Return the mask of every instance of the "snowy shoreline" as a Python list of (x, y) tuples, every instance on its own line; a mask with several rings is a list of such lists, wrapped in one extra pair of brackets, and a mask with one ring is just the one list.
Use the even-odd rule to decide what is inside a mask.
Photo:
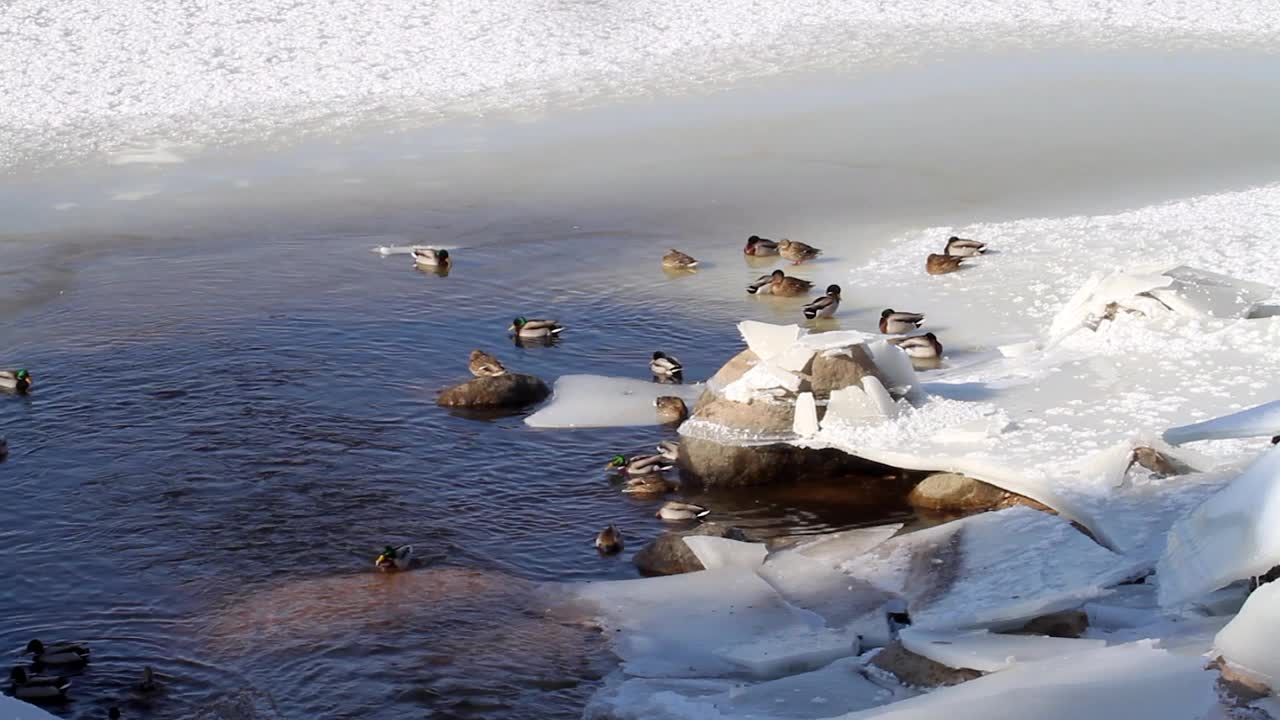
[[(919, 231), (901, 238), (851, 274), (852, 285), (873, 289), (885, 304), (922, 312), (947, 348), (942, 370), (919, 372), (917, 390), (891, 407), (828, 410), (821, 423), (796, 417), (797, 445), (834, 448), (904, 468), (958, 471), (1043, 502), (1089, 529), (1098, 542), (1070, 528), (1064, 519), (1022, 507), (981, 514), (923, 531), (891, 537), (895, 528), (851, 531), (761, 556), (733, 541), (688, 543), (708, 571), (666, 578), (593, 584), (578, 591), (613, 642), (623, 666), (588, 709), (587, 717), (704, 718), (952, 717), (990, 712), (988, 697), (1018, 690), (1023, 717), (1082, 717), (1076, 705), (1049, 710), (1064, 701), (1062, 681), (1090, 696), (1090, 717), (1115, 717), (1158, 693), (1161, 718), (1205, 718), (1220, 710), (1216, 674), (1203, 669), (1216, 656), (1263, 686), (1279, 681), (1274, 655), (1249, 640), (1273, 632), (1262, 591), (1254, 595), (1240, 625), (1230, 623), (1248, 595), (1247, 579), (1280, 562), (1280, 544), (1271, 541), (1268, 488), (1280, 458), (1260, 422), (1221, 424), (1249, 435), (1169, 446), (1160, 438), (1166, 429), (1236, 412), (1280, 397), (1280, 293), (1280, 255), (1280, 185), (1160, 204), (1110, 216), (1040, 219)], [(916, 625), (909, 633), (933, 632), (910, 646), (934, 661), (991, 673), (977, 680), (898, 702), (920, 691), (869, 671), (864, 664), (895, 636), (884, 608), (904, 600)], [(1005, 630), (1043, 613), (1083, 609), (1091, 623), (1084, 636), (1107, 645), (1044, 639), (1012, 652), (999, 635), (972, 634), (977, 629)], [(922, 259), (952, 233), (983, 240), (993, 249), (964, 272), (938, 277), (924, 275)], [(1164, 475), (1132, 463), (1134, 447), (1153, 446), (1192, 470)], [(785, 340), (762, 361), (785, 376)], [(1090, 318), (1087, 311), (1118, 302), (1121, 311)]]

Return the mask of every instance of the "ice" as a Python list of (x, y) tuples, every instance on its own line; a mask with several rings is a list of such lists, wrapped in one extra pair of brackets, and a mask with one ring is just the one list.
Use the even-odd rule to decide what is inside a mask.
[(801, 381), (798, 376), (766, 361), (757, 364), (745, 372), (742, 377), (724, 387), (721, 394), (729, 400), (746, 403), (763, 398), (780, 398), (798, 390)]
[(860, 345), (864, 345), (874, 341), (883, 342), (878, 340), (878, 336), (858, 331), (833, 331), (818, 333), (808, 333), (799, 338), (798, 344), (814, 352), (825, 352)]
[(1169, 532), (1166, 546), (1157, 568), (1160, 602), (1164, 606), (1172, 606), (1191, 601), (1237, 580), (1263, 574), (1280, 563), (1280, 445), (1268, 450), (1228, 485), (1175, 524)]
[(1172, 284), (1174, 279), (1159, 273), (1136, 273), (1117, 271), (1109, 274), (1090, 278), (1056, 315), (1049, 330), (1050, 341), (1057, 341), (1082, 327), (1096, 328), (1099, 321), (1107, 311), (1107, 306), (1112, 303), (1126, 303), (1135, 296)]
[(886, 644), (891, 639), (884, 606), (896, 596), (872, 584), (840, 572), (834, 565), (793, 550), (772, 554), (758, 570), (758, 574), (776, 590), (791, 606), (804, 609), (820, 617), (826, 628), (840, 632), (847, 642), (861, 636), (860, 645), (865, 648)]
[(57, 717), (35, 706), (12, 697), (0, 693), (0, 717), (4, 720), (58, 720)]
[(1265, 436), (1269, 438), (1280, 434), (1280, 401), (1273, 401), (1221, 417), (1197, 423), (1171, 428), (1164, 432), (1163, 439), (1174, 446), (1199, 440), (1224, 439)]
[(798, 395), (796, 400), (793, 421), (793, 432), (800, 437), (809, 437), (815, 435), (819, 429), (816, 403), (813, 394), (806, 392)]
[(861, 426), (877, 424), (887, 419), (880, 403), (875, 401), (862, 388), (851, 385), (845, 388), (831, 391), (828, 401), (827, 410), (822, 422), (822, 428), (837, 427), (848, 424)]
[(766, 544), (745, 542), (724, 538), (709, 536), (689, 536), (684, 538), (685, 543), (698, 559), (706, 570), (713, 570), (730, 567), (756, 568), (762, 563), (767, 553)]
[(1259, 303), (1268, 298), (1274, 293), (1274, 288), (1265, 284), (1238, 280), (1229, 276), (1185, 266), (1180, 266), (1163, 273), (1174, 281), (1169, 285), (1150, 291), (1151, 295), (1175, 311), (1191, 317), (1199, 315), (1218, 318), (1247, 318)]
[(672, 395), (682, 397), (691, 407), (703, 390), (702, 384), (684, 385), (661, 384), (637, 379), (584, 375), (565, 375), (555, 383), (553, 396), (547, 405), (525, 419), (529, 426), (553, 428), (605, 427), (658, 424), (653, 402), (657, 396)]
[(904, 526), (900, 523), (895, 523), (866, 528), (858, 528), (822, 535), (794, 546), (790, 551), (833, 565), (843, 560), (865, 554), (895, 536)]
[(1138, 642), (1036, 662), (1018, 663), (1013, 668), (883, 707), (842, 716), (843, 720), (878, 718), (886, 720), (988, 720), (992, 718), (1034, 718), (1038, 720), (1068, 720), (1139, 717), (1167, 720), (1203, 720), (1216, 704), (1213, 674), (1203, 671), (1203, 658), (1156, 649), (1150, 642)]
[(798, 325), (778, 325), (754, 321), (743, 321), (738, 324), (738, 329), (745, 340), (750, 350), (761, 360), (766, 362), (780, 356), (795, 344), (804, 332)]
[(908, 398), (914, 400), (918, 392), (918, 378), (909, 357), (899, 348), (882, 339), (865, 345), (880, 374), (888, 385), (889, 389), (898, 392), (907, 392)]
[(967, 668), (986, 673), (1006, 670), (1016, 664), (1058, 658), (1102, 648), (1107, 644), (1104, 640), (1062, 638), (1028, 635), (993, 634), (985, 630), (967, 631), (929, 631), (912, 628), (904, 628), (898, 638), (907, 650), (952, 668)]
[(871, 375), (863, 376), (861, 381), (863, 389), (879, 415), (884, 418), (891, 419), (897, 415), (898, 407), (891, 395), (879, 379)]

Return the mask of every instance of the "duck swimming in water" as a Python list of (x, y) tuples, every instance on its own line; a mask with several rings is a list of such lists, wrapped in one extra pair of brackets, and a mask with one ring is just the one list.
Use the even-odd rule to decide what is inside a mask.
[(957, 256), (930, 254), (927, 259), (926, 264), (926, 270), (928, 274), (935, 275), (951, 273), (961, 269), (961, 263), (965, 258)]
[(972, 257), (981, 254), (985, 252), (986, 243), (979, 242), (972, 240), (952, 236), (948, 238), (944, 251), (944, 255), (956, 257)]
[(687, 407), (682, 398), (675, 396), (660, 396), (655, 399), (654, 403), (659, 422), (663, 424), (674, 424), (681, 423), (689, 417)]
[(33, 655), (33, 662), (53, 666), (79, 666), (88, 663), (90, 658), (90, 650), (87, 646), (67, 643), (46, 645), (38, 639), (32, 639), (26, 647), (26, 653)]
[(0, 389), (6, 390), (20, 394), (25, 394), (31, 391), (33, 378), (27, 369), (18, 369), (16, 370), (0, 370)]
[(797, 296), (806, 294), (813, 288), (813, 283), (794, 276), (788, 276), (781, 270), (776, 270), (771, 274), (770, 289), (770, 294), (781, 296)]
[(375, 560), (375, 567), (383, 571), (397, 571), (407, 569), (411, 564), (413, 552), (413, 546), (408, 544), (399, 546), (386, 545)]
[(918, 370), (936, 369), (941, 366), (941, 358), (943, 351), (943, 347), (934, 334), (930, 332), (922, 335), (888, 339), (889, 343), (899, 347), (907, 354), (914, 368)]
[(821, 250), (805, 243), (784, 239), (778, 242), (778, 252), (781, 257), (792, 262), (794, 264), (800, 264), (806, 261), (817, 258), (822, 252)]
[(609, 555), (618, 553), (623, 549), (624, 545), (621, 532), (612, 524), (599, 532), (595, 541), (595, 547), (602, 554)]
[(923, 314), (907, 312), (899, 312), (890, 308), (883, 311), (879, 322), (879, 332), (886, 334), (902, 334), (914, 331), (921, 325), (925, 317)]
[(750, 256), (773, 256), (779, 254), (779, 243), (752, 234), (748, 239), (744, 248), (744, 254)]
[(543, 338), (559, 334), (565, 329), (556, 320), (534, 319), (526, 319), (523, 315), (515, 318), (507, 332), (514, 332), (521, 338)]
[(507, 370), (497, 358), (483, 351), (477, 349), (470, 352), (468, 368), (475, 377), (495, 377), (507, 374)]
[(824, 318), (829, 318), (833, 317), (841, 301), (841, 288), (837, 285), (833, 284), (828, 287), (825, 295), (814, 300), (803, 308), (803, 314), (807, 319)]
[(24, 668), (16, 666), (11, 669), (10, 679), (11, 683), (9, 694), (17, 699), (35, 703), (60, 702), (66, 700), (66, 693), (72, 683), (68, 678), (55, 676), (29, 676)]
[(448, 269), (451, 265), (452, 261), (448, 250), (438, 249), (422, 246), (415, 246), (410, 250), (416, 265), (441, 269)]
[(666, 521), (686, 521), (704, 517), (710, 513), (708, 509), (699, 505), (679, 502), (669, 501), (662, 506), (654, 515)]
[(625, 473), (632, 476), (643, 476), (663, 472), (670, 469), (674, 466), (660, 454), (645, 455), (628, 458), (620, 454), (615, 454), (606, 465), (606, 469), (610, 469)]
[(655, 474), (636, 476), (627, 480), (621, 491), (625, 494), (647, 496), (660, 496), (676, 490), (680, 486), (673, 481), (666, 479), (662, 474)]
[(673, 248), (662, 258), (662, 267), (669, 270), (688, 270), (695, 269), (698, 264), (697, 260), (689, 255)]
[(649, 368), (653, 374), (658, 377), (673, 377), (681, 375), (683, 371), (683, 366), (677, 358), (660, 351), (653, 352)]

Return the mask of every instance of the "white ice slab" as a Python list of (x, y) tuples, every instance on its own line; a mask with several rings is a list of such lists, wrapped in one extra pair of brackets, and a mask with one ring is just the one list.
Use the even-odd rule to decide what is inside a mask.
[(793, 432), (800, 437), (811, 437), (819, 431), (819, 424), (815, 399), (813, 394), (806, 392), (798, 395), (796, 399), (793, 420)]
[(1214, 650), (1234, 668), (1243, 672), (1253, 679), (1265, 684), (1274, 691), (1280, 688), (1280, 653), (1277, 653), (1275, 639), (1280, 632), (1280, 582), (1271, 582), (1262, 585), (1251, 594), (1238, 615), (1218, 633), (1214, 640)]
[(59, 718), (35, 706), (12, 697), (5, 695), (0, 695), (0, 717), (4, 720), (59, 720)]
[(890, 344), (884, 340), (878, 340), (865, 345), (880, 374), (891, 391), (901, 394), (905, 392), (910, 400), (919, 394), (918, 378), (908, 355), (898, 347)]
[(1190, 317), (1204, 316), (1218, 318), (1244, 318), (1250, 315), (1258, 303), (1270, 297), (1275, 289), (1265, 284), (1244, 281), (1225, 275), (1185, 266), (1180, 266), (1164, 273), (1174, 281), (1170, 285), (1150, 291), (1151, 295), (1175, 311)]
[(969, 631), (928, 631), (915, 628), (904, 628), (899, 635), (899, 639), (907, 650), (952, 668), (967, 668), (986, 673), (1006, 670), (1018, 663), (1032, 662), (1064, 657), (1105, 647), (1105, 640), (1059, 638), (1042, 636), (997, 634), (985, 630)]
[(738, 323), (738, 329), (748, 346), (758, 358), (764, 361), (769, 361), (781, 355), (798, 341), (804, 331), (799, 325), (778, 325), (749, 320)]
[(1280, 563), (1280, 447), (1272, 447), (1227, 486), (1174, 525), (1168, 535), (1167, 545), (1157, 568), (1161, 605), (1172, 606), (1191, 601), (1236, 580), (1262, 574)]
[(729, 567), (738, 567), (752, 569), (760, 566), (768, 552), (765, 543), (752, 543), (711, 536), (688, 536), (682, 539), (698, 559), (706, 570), (713, 570)]
[(534, 427), (564, 428), (651, 425), (658, 423), (653, 402), (656, 397), (667, 395), (680, 396), (690, 407), (702, 392), (703, 384), (683, 385), (661, 384), (636, 379), (586, 375), (565, 375), (555, 382), (553, 397), (548, 404), (524, 420), (527, 424)]
[(1164, 440), (1170, 444), (1177, 445), (1200, 440), (1242, 438), (1251, 437), (1272, 437), (1280, 434), (1280, 401), (1272, 401), (1228, 415), (1192, 424), (1171, 428), (1162, 433)]
[(872, 710), (841, 716), (843, 720), (878, 718), (886, 720), (990, 720), (994, 718), (1060, 720), (1143, 718), (1166, 720), (1203, 720), (1217, 703), (1213, 674), (1203, 671), (1203, 658), (1156, 649), (1148, 641), (1074, 654), (1060, 659), (1021, 663), (1005, 671)]
[(738, 379), (723, 388), (722, 395), (732, 401), (746, 403), (760, 399), (777, 399), (796, 392), (799, 388), (801, 381), (799, 376), (768, 361), (762, 361), (749, 369)]
[(884, 645), (891, 639), (884, 606), (896, 596), (864, 580), (854, 578), (840, 571), (832, 564), (815, 558), (798, 549), (772, 553), (757, 571), (791, 606), (809, 611), (820, 617), (826, 628), (842, 632), (841, 637), (849, 640), (861, 636), (860, 644), (864, 648)]

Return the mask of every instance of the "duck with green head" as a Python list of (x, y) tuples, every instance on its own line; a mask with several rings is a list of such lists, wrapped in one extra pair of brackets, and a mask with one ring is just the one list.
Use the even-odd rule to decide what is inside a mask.
[(50, 702), (61, 702), (66, 700), (66, 693), (71, 684), (69, 678), (54, 676), (33, 676), (28, 674), (25, 669), (19, 666), (11, 668), (9, 694), (18, 699), (33, 703)]
[(24, 369), (19, 369), (15, 370), (0, 370), (0, 389), (2, 389), (22, 394), (28, 393), (32, 387), (32, 377), (28, 370)]
[(565, 329), (556, 320), (534, 319), (528, 319), (523, 316), (518, 316), (513, 321), (507, 332), (514, 332), (517, 336), (527, 338), (542, 338), (557, 335)]
[(397, 571), (407, 569), (411, 563), (413, 551), (412, 545), (405, 545), (398, 546), (385, 545), (375, 561), (375, 567), (383, 571)]
[(56, 666), (75, 666), (87, 664), (90, 658), (90, 649), (86, 646), (75, 644), (55, 644), (45, 645), (40, 639), (32, 639), (26, 647), (26, 653), (33, 655), (33, 662)]
[(604, 467), (620, 472), (635, 476), (646, 475), (662, 472), (670, 469), (674, 466), (660, 454), (637, 456), (629, 458), (617, 453)]

